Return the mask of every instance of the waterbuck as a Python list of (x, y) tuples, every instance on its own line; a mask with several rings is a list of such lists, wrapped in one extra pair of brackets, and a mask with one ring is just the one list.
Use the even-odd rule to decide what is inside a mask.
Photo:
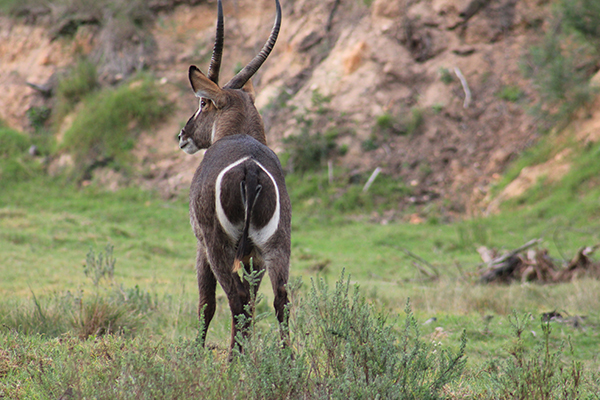
[(259, 285), (265, 269), (269, 274), (274, 293), (274, 308), (282, 331), (282, 339), (286, 338), (286, 314), (285, 307), (288, 302), (286, 287), (289, 275), (291, 208), (279, 159), (267, 145), (262, 119), (254, 104), (254, 94), (250, 79), (267, 58), (277, 39), (281, 22), (281, 6), (276, 0), (276, 19), (269, 38), (257, 56), (222, 88), (217, 85), (223, 47), (223, 9), (219, 0), (216, 36), (211, 62), (206, 76), (195, 66), (189, 67), (189, 77), (194, 93), (199, 99), (199, 108), (179, 133), (179, 147), (187, 153), (193, 154), (202, 149), (207, 149), (191, 183), (190, 196), (190, 218), (194, 233), (198, 240), (196, 265), (199, 291), (199, 318), (205, 322), (201, 338), (204, 344), (207, 329), (214, 315), (216, 306), (215, 292), (218, 281), (227, 296), (232, 315), (231, 351), (236, 344), (237, 325), (236, 320), (238, 316), (250, 317), (247, 307), (251, 298), (251, 290), (257, 291), (258, 285), (251, 287), (240, 275), (239, 270), (242, 262), (247, 272), (260, 271)]

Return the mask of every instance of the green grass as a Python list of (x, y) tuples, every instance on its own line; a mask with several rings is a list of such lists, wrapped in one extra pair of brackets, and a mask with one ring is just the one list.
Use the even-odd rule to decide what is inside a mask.
[(90, 94), (99, 88), (96, 66), (93, 62), (86, 58), (81, 57), (69, 71), (59, 82), (56, 91), (56, 108), (54, 112), (55, 124), (60, 124), (66, 115), (73, 110), (77, 103), (85, 99)]
[(170, 104), (164, 100), (164, 96), (160, 91), (155, 82), (149, 77), (141, 77), (114, 89), (107, 89), (85, 98), (82, 109), (77, 115), (70, 128), (65, 132), (61, 149), (68, 151), (73, 155), (77, 172), (81, 174), (98, 162), (109, 162), (119, 167), (125, 167), (130, 163), (131, 159), (129, 151), (134, 147), (135, 140), (140, 131), (149, 127), (166, 116), (170, 109)]
[(22, 133), (8, 128), (2, 127), (0, 123), (0, 190), (7, 190), (13, 183), (25, 180), (41, 175), (43, 169), (42, 162), (29, 156), (28, 149), (31, 145), (32, 141), (29, 137)]
[(512, 102), (516, 102), (521, 99), (525, 95), (523, 91), (517, 86), (503, 86), (501, 90), (495, 94), (500, 99)]
[[(175, 372), (175, 365), (192, 364), (203, 369), (206, 379), (216, 380), (227, 393), (241, 388), (221, 380), (228, 374), (244, 373), (239, 363), (230, 369), (224, 360), (230, 321), (225, 295), (218, 289), (218, 310), (208, 335), (209, 347), (216, 350), (201, 351), (193, 344), (197, 333), (196, 307), (197, 297), (194, 268), (195, 240), (189, 226), (186, 197), (165, 202), (150, 192), (132, 188), (111, 193), (94, 186), (78, 189), (59, 180), (32, 178), (0, 192), (0, 265), (5, 266), (0, 286), (1, 343), (9, 355), (0, 355), (0, 389), (27, 399), (61, 394), (71, 386), (83, 393), (110, 393), (120, 399), (128, 396), (114, 392), (115, 386), (92, 386), (93, 377), (103, 375), (113, 382), (125, 368), (126, 375), (149, 383), (160, 371), (170, 383), (163, 396), (172, 398), (192, 390), (191, 366)], [(487, 363), (506, 364), (515, 341), (509, 321), (513, 310), (532, 315), (522, 336), (524, 349), (529, 352), (542, 341), (543, 333), (538, 324), (540, 313), (556, 310), (565, 314), (586, 316), (583, 329), (554, 322), (549, 344), (554, 352), (569, 340), (574, 350), (561, 352), (560, 360), (582, 362), (585, 374), (600, 370), (597, 352), (600, 299), (598, 281), (583, 279), (566, 284), (543, 286), (537, 285), (483, 286), (476, 283), (480, 259), (476, 252), (477, 245), (511, 249), (534, 237), (545, 237), (541, 247), (548, 247), (553, 257), (570, 256), (580, 245), (600, 242), (598, 219), (588, 219), (592, 208), (552, 209), (542, 218), (538, 216), (540, 203), (488, 218), (445, 224), (435, 223), (416, 225), (397, 223), (380, 225), (337, 217), (324, 218), (300, 207), (293, 219), (291, 280), (305, 283), (294, 296), (296, 303), (310, 294), (310, 279), (321, 279), (333, 286), (344, 269), (374, 312), (383, 314), (395, 333), (402, 330), (405, 303), (409, 297), (419, 333), (425, 343), (439, 342), (455, 350), (460, 347), (462, 330), (466, 330), (466, 369), (461, 379), (445, 386), (445, 390), (477, 397), (495, 388), (497, 394), (507, 387), (495, 387)], [(97, 287), (84, 271), (90, 249), (103, 253), (108, 242), (114, 246), (114, 278), (101, 278)], [(265, 340), (255, 351), (274, 351), (267, 339), (275, 327), (269, 282), (264, 282), (260, 292), (264, 299), (256, 310), (269, 315), (259, 322), (258, 336)], [(412, 264), (414, 260), (404, 252), (404, 248), (430, 262), (441, 274), (437, 281), (427, 280)], [(48, 363), (50, 375), (41, 376), (31, 368)], [(294, 364), (288, 368), (302, 378), (305, 364)], [(266, 370), (243, 383), (259, 382)], [(96, 339), (103, 331), (119, 334)], [(66, 356), (76, 349), (76, 362)], [(90, 354), (110, 354), (86, 360)], [(138, 388), (150, 398), (151, 389)], [(421, 324), (434, 316), (436, 321), (426, 325)], [(292, 190), (302, 186), (287, 182)], [(11, 372), (2, 377), (2, 367)]]

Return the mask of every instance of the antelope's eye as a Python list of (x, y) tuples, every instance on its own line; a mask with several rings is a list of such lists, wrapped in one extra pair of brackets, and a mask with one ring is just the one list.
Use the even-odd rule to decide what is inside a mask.
[(203, 98), (200, 102), (200, 108), (202, 109), (206, 106), (206, 102)]

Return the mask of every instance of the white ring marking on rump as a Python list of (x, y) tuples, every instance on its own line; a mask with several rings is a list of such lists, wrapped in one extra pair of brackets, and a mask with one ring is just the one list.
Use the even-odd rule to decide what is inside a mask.
[(224, 176), (228, 171), (247, 160), (249, 157), (247, 156), (236, 161), (229, 165), (221, 171), (217, 177), (216, 181), (215, 190), (215, 207), (218, 220), (228, 236), (233, 240), (236, 241), (241, 233), (243, 226), (238, 225), (238, 226), (235, 225), (227, 218), (220, 200), (221, 188), (222, 180)]
[(279, 224), (280, 214), (280, 204), (279, 189), (275, 180), (271, 174), (262, 164), (255, 160), (252, 160), (269, 176), (274, 186), (276, 197), (276, 206), (273, 214), (267, 225), (259, 229), (254, 228), (250, 224), (249, 236), (256, 245), (260, 247), (264, 246), (277, 229)]

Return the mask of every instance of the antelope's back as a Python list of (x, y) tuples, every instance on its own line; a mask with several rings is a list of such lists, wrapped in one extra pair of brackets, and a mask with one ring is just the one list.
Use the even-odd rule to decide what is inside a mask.
[(245, 217), (245, 202), (242, 183), (249, 184), (252, 179), (256, 179), (255, 184), (260, 185), (260, 195), (256, 198), (250, 222), (250, 237), (257, 246), (263, 247), (275, 236), (285, 235), (289, 238), (291, 209), (281, 165), (277, 156), (271, 149), (247, 135), (233, 135), (220, 139), (208, 148), (193, 180), (190, 193), (190, 208), (192, 224), (198, 223), (204, 232), (215, 228), (215, 219), (210, 217), (216, 215), (222, 230), (235, 243), (242, 233)]

